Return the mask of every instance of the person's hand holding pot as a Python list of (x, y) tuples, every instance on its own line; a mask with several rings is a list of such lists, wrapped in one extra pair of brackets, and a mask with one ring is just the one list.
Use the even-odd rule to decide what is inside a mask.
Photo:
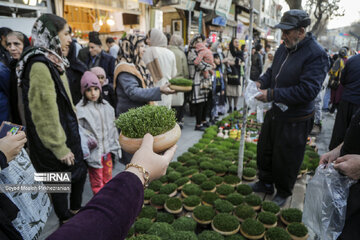
[[(137, 150), (132, 159), (131, 164), (137, 165), (143, 167), (149, 174), (149, 178), (150, 182), (162, 176), (166, 173), (167, 168), (175, 153), (177, 145), (175, 145), (169, 149), (162, 155), (154, 153), (153, 149), (153, 145), (154, 139), (152, 135), (146, 134), (143, 139), (142, 144), (139, 150)], [(144, 185), (145, 180), (143, 174), (135, 167), (129, 167), (126, 171), (132, 172), (137, 175)]]

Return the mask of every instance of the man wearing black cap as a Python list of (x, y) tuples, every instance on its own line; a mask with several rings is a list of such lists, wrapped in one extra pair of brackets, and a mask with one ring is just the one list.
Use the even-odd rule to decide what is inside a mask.
[(113, 83), (113, 79), (115, 64), (115, 58), (113, 57), (109, 54), (102, 50), (102, 44), (98, 32), (90, 32), (89, 35), (88, 53), (85, 59), (81, 58), (82, 53), (79, 53), (79, 59), (83, 61), (88, 67), (89, 69), (95, 67), (102, 67), (105, 71), (110, 85), (114, 84)]
[(259, 171), (259, 181), (252, 185), (253, 191), (273, 194), (275, 185), (277, 192), (273, 200), (280, 206), (284, 205), (288, 197), (292, 195), (292, 190), (296, 180), (303, 158), (308, 135), (312, 128), (314, 116), (314, 100), (320, 91), (322, 83), (327, 73), (329, 64), (327, 54), (310, 33), (306, 33), (305, 28), (310, 25), (310, 18), (304, 10), (291, 10), (284, 13), (280, 23), (274, 27), (281, 29), (283, 42), (276, 52), (272, 65), (256, 83), (262, 94), (256, 98), (264, 102), (273, 102), (272, 109), (267, 112), (262, 126), (257, 149), (257, 163)]

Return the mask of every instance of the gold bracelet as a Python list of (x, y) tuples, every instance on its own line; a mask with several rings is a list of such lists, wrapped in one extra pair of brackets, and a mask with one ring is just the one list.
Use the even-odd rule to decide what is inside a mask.
[(136, 164), (130, 163), (126, 165), (125, 170), (126, 170), (130, 167), (134, 167), (138, 169), (143, 175), (144, 179), (144, 188), (148, 187), (149, 183), (149, 179), (150, 175), (148, 171), (147, 171), (141, 166)]

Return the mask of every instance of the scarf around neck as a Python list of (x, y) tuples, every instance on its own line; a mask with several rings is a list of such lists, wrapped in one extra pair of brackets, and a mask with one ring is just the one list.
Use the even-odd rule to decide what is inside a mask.
[(139, 36), (132, 34), (128, 34), (127, 36), (123, 38), (120, 46), (119, 57), (119, 64), (121, 64), (126, 63), (135, 65), (136, 68), (141, 75), (144, 81), (147, 88), (152, 87), (153, 83), (152, 77), (148, 69), (147, 69), (145, 64), (140, 57), (139, 51), (138, 44), (145, 40), (145, 37)]
[(33, 47), (27, 49), (23, 52), (21, 57), (17, 65), (16, 71), (18, 79), (18, 84), (21, 85), (21, 80), (26, 64), (31, 57), (38, 55), (42, 55), (47, 58), (50, 62), (54, 64), (61, 74), (64, 73), (66, 68), (70, 66), (69, 61), (63, 56), (62, 52), (60, 39), (58, 33), (54, 24), (49, 18), (49, 14), (44, 14), (36, 20), (32, 29), (32, 41)]

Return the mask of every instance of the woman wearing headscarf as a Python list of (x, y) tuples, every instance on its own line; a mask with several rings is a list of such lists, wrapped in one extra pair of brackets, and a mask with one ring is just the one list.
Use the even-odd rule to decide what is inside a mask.
[(190, 42), (189, 46), (189, 50), (187, 59), (188, 61), (190, 78), (193, 80), (193, 88), (191, 98), (191, 103), (193, 106), (193, 110), (195, 113), (196, 119), (196, 123), (195, 130), (202, 131), (206, 130), (204, 129), (209, 126), (206, 120), (207, 108), (206, 109), (207, 104), (206, 103), (208, 99), (208, 95), (211, 89), (211, 73), (206, 80), (202, 74), (203, 71), (210, 71), (213, 67), (212, 65), (205, 62), (206, 61), (201, 61), (198, 65), (194, 65), (194, 62), (197, 57), (197, 54), (195, 46), (198, 42), (203, 42), (205, 38), (203, 35), (197, 34), (193, 38)]
[(227, 66), (226, 83), (226, 93), (228, 101), (229, 107), (228, 113), (230, 113), (234, 110), (235, 112), (237, 109), (238, 98), (240, 97), (241, 93), (241, 83), (240, 78), (241, 80), (241, 63), (244, 59), (243, 52), (239, 48), (239, 41), (234, 37), (229, 44), (229, 50), (225, 56), (224, 62)]
[[(167, 48), (174, 53), (176, 59), (176, 63), (177, 73), (175, 77), (178, 78), (189, 78), (189, 74), (186, 55), (182, 49), (183, 45), (183, 39), (178, 35), (173, 35), (170, 40), (170, 44)], [(183, 126), (184, 106), (184, 93), (182, 92), (178, 92), (172, 96), (172, 106), (176, 111), (176, 115), (177, 121), (182, 129)]]
[[(149, 46), (144, 53), (143, 60), (150, 72), (152, 76), (155, 87), (159, 87), (168, 84), (168, 81), (176, 76), (177, 71), (176, 64), (176, 60), (173, 52), (167, 49), (167, 39), (163, 32), (157, 29), (152, 29), (148, 34), (148, 40)], [(158, 102), (158, 105), (166, 106), (169, 108), (171, 107), (172, 95), (163, 95), (161, 101)]]
[(19, 60), (22, 53), (26, 48), (30, 46), (29, 40), (22, 32), (14, 31), (9, 33), (6, 37), (6, 43), (7, 49), (11, 56), (11, 60), (9, 65), (10, 71), (10, 92), (9, 96), (10, 108), (10, 116), (11, 122), (21, 125), (24, 125), (25, 123), (23, 108), (21, 89), (18, 86), (18, 79), (16, 75), (16, 66)]
[[(151, 75), (149, 71), (142, 60), (145, 50), (145, 38), (130, 34), (123, 38), (120, 47), (118, 59), (119, 63), (116, 67), (114, 75), (114, 88), (116, 92), (117, 99), (116, 112), (116, 116), (129, 110), (129, 109), (139, 107), (148, 104), (152, 101), (160, 101), (162, 94), (168, 94), (173, 93), (173, 90), (169, 89), (168, 85), (163, 85), (160, 87), (151, 87), (153, 82)], [(122, 162), (126, 164), (130, 162), (132, 155), (122, 150)]]
[(37, 172), (71, 172), (71, 184), (70, 205), (69, 209), (68, 193), (50, 193), (55, 212), (62, 224), (75, 214), (81, 207), (83, 189), (86, 178), (86, 167), (84, 163), (77, 118), (72, 100), (68, 82), (65, 71), (69, 64), (68, 60), (63, 56), (63, 51), (67, 51), (71, 42), (69, 27), (65, 19), (52, 14), (45, 14), (37, 19), (32, 29), (32, 38), (33, 46), (24, 51), (17, 66), (17, 74), (19, 78), (19, 84), (22, 89), (27, 133), (31, 160)]

